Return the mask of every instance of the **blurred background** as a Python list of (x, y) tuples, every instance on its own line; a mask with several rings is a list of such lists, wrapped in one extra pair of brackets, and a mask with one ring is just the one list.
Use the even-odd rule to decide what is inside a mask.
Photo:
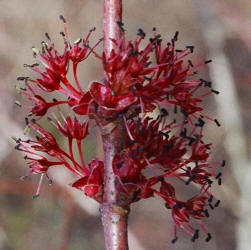
[[(158, 199), (141, 201), (132, 205), (129, 226), (129, 242), (132, 250), (177, 249), (190, 250), (194, 249), (215, 250), (249, 250), (251, 245), (251, 170), (250, 162), (251, 139), (251, 0), (124, 0), (123, 19), (129, 40), (134, 38), (138, 28), (142, 28), (149, 36), (154, 26), (167, 42), (172, 38), (177, 29), (180, 33), (177, 47), (182, 48), (187, 45), (194, 45), (196, 49), (193, 58), (193, 63), (211, 59), (214, 61), (200, 70), (200, 77), (213, 81), (213, 87), (222, 93), (218, 96), (212, 95), (206, 99), (205, 107), (209, 115), (218, 119), (222, 125), (219, 129), (212, 123), (207, 123), (205, 130), (206, 141), (213, 144), (212, 161), (226, 159), (227, 165), (223, 170), (223, 183), (221, 187), (214, 185), (213, 192), (221, 201), (220, 207), (211, 212), (211, 217), (205, 220), (205, 224), (213, 236), (213, 240), (206, 244), (202, 238), (192, 244), (189, 236), (180, 231), (178, 242), (174, 246), (170, 242), (173, 237), (173, 226), (169, 212)], [(102, 0), (97, 0), (10, 0), (0, 0), (0, 177), (0, 250), (94, 250), (105, 249), (101, 222), (99, 217), (98, 206), (95, 202), (84, 197), (82, 193), (69, 187), (73, 177), (59, 167), (52, 170), (53, 186), (43, 185), (41, 197), (32, 201), (32, 196), (35, 192), (39, 176), (32, 176), (23, 182), (19, 178), (28, 172), (22, 153), (14, 151), (11, 136), (22, 136), (24, 127), (24, 111), (14, 105), (14, 101), (21, 98), (15, 90), (17, 76), (29, 75), (29, 71), (23, 67), (23, 63), (33, 63), (31, 46), (39, 47), (45, 32), (49, 33), (58, 48), (64, 48), (59, 33), (63, 28), (58, 16), (62, 14), (67, 19), (70, 36), (73, 41), (86, 35), (89, 29), (96, 25), (97, 30), (92, 37), (92, 42), (102, 37)], [(80, 65), (79, 73), (82, 85), (87, 85), (92, 79), (102, 79), (102, 69), (96, 58), (90, 58)], [(87, 140), (85, 147), (87, 159), (96, 154), (102, 156), (100, 149), (95, 146), (97, 139), (95, 135)], [(190, 192), (183, 187), (177, 192)]]

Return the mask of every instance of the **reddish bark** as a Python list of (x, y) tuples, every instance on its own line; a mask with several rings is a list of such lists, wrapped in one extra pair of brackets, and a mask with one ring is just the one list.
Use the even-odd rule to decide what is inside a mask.
[[(101, 130), (103, 142), (104, 158), (104, 198), (103, 203), (100, 208), (100, 211), (102, 215), (102, 221), (104, 229), (105, 243), (107, 250), (124, 250), (128, 249), (127, 228), (128, 215), (130, 210), (128, 205), (121, 202), (120, 195), (116, 188), (116, 177), (113, 170), (113, 160), (115, 155), (122, 150), (123, 150), (126, 136), (126, 131), (123, 120), (123, 119), (119, 117), (112, 121), (105, 121), (101, 122), (105, 126), (101, 126)], [(120, 35), (120, 30), (117, 22), (121, 21), (122, 11), (122, 0), (104, 0), (104, 22), (103, 26), (104, 32), (104, 52), (107, 57), (114, 48), (114, 44), (111, 40), (111, 38), (117, 39)]]
[(117, 23), (119, 21), (121, 21), (122, 17), (122, 0), (104, 0), (104, 15), (103, 20), (104, 40), (104, 53), (108, 56), (113, 48), (114, 44), (111, 40), (111, 38), (117, 39), (120, 35), (120, 29)]

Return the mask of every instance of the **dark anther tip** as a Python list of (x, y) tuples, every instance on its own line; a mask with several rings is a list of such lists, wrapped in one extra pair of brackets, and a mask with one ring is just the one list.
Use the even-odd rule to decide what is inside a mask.
[(62, 23), (66, 23), (66, 20), (63, 15), (60, 15), (59, 18), (64, 22)]
[(176, 242), (178, 239), (177, 235), (174, 239), (173, 238), (171, 242), (172, 244), (176, 243)]

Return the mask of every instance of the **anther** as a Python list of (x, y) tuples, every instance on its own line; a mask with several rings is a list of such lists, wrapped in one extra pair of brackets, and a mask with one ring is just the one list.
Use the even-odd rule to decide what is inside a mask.
[(221, 126), (218, 120), (216, 119), (214, 119), (214, 121), (219, 128)]
[(96, 30), (96, 27), (93, 27), (93, 28), (88, 31), (91, 32), (92, 32)]
[(20, 149), (20, 144), (17, 144), (14, 148), (15, 150), (22, 151), (22, 149)]
[(206, 64), (211, 63), (212, 62), (211, 58), (210, 60), (206, 60), (205, 63)]
[(211, 234), (209, 233), (208, 232), (207, 238), (204, 240), (207, 242), (209, 242), (212, 238)]
[(186, 118), (188, 115), (188, 114), (185, 110), (181, 110), (181, 112)]
[(199, 231), (200, 230), (196, 229), (194, 234), (191, 240), (193, 242), (197, 239), (199, 238)]
[(51, 117), (47, 117), (47, 119), (49, 122), (53, 120), (52, 119)]
[(220, 92), (216, 90), (212, 89), (211, 88), (211, 92), (212, 92), (218, 95)]
[(51, 39), (48, 33), (46, 31), (45, 35), (48, 40), (51, 41)]
[(214, 177), (217, 179), (221, 177), (222, 175), (222, 173), (220, 172)]
[(22, 175), (19, 179), (22, 181), (23, 181), (29, 176), (25, 175), (23, 177)]
[(211, 195), (208, 200), (208, 202), (210, 202), (211, 203), (213, 199), (213, 195)]
[(11, 136), (11, 140), (12, 139), (17, 143), (21, 142), (19, 141), (21, 140), (14, 136)]
[(192, 67), (194, 67), (194, 66), (191, 60), (188, 60), (188, 64)]
[(27, 117), (25, 117), (25, 124), (28, 125), (29, 123), (29, 121)]
[(151, 78), (146, 76), (144, 76), (144, 79), (148, 81), (151, 81)]
[(138, 29), (138, 31), (137, 35), (142, 37), (143, 38), (144, 38), (146, 34), (145, 33), (142, 29)]
[(192, 176), (187, 180), (185, 184), (188, 185), (189, 185), (191, 181), (196, 177), (194, 175)]
[(39, 194), (36, 194), (32, 196), (32, 198), (33, 200), (39, 197)]
[(187, 129), (185, 128), (181, 131), (180, 135), (181, 137), (186, 138), (187, 138)]
[(215, 205), (213, 206), (218, 207), (220, 203), (220, 200), (218, 200), (215, 204)]
[(169, 134), (171, 131), (164, 132), (160, 131), (159, 130), (159, 134), (162, 135), (167, 139), (169, 138)]
[(209, 207), (212, 209), (210, 210), (214, 210), (214, 207), (210, 202)]
[(222, 160), (221, 167), (224, 167), (226, 163), (226, 161), (224, 160)]
[(218, 180), (218, 185), (222, 185), (222, 179), (220, 177)]
[(209, 217), (210, 216), (208, 211), (207, 208), (204, 212), (206, 217)]
[(64, 22), (62, 23), (66, 23), (66, 20), (63, 15), (60, 15), (59, 18)]
[(122, 32), (125, 32), (125, 30), (123, 26), (125, 25), (120, 21), (117, 21), (117, 23), (119, 27)]
[(174, 239), (172, 239), (171, 243), (174, 244), (178, 239), (177, 235)]
[(26, 77), (21, 76), (17, 77), (18, 82), (19, 81), (23, 81), (29, 78), (30, 77)]
[(128, 146), (135, 144), (135, 140), (131, 140), (128, 142)]
[(213, 182), (211, 179), (207, 178), (206, 179), (207, 183), (211, 185)]
[(162, 176), (157, 177), (155, 178), (156, 180), (161, 182), (165, 180), (164, 179)]
[(18, 106), (21, 107), (22, 106), (19, 100), (18, 102), (17, 99), (14, 103)]
[(122, 167), (124, 162), (122, 161), (116, 164), (116, 168), (119, 169)]
[(52, 100), (53, 102), (57, 102), (59, 101), (55, 98), (53, 98)]
[(194, 46), (186, 46), (186, 48), (188, 48), (192, 54), (194, 51)]
[(174, 36), (173, 39), (175, 41), (179, 40), (178, 39), (179, 31), (176, 31)]
[(32, 68), (40, 65), (37, 63), (36, 63), (29, 65), (30, 64), (26, 64), (22, 65), (25, 67), (29, 67)]
[(37, 48), (33, 47), (32, 46), (33, 55), (36, 56), (40, 54), (40, 52)]
[(168, 111), (166, 109), (162, 108), (161, 111), (162, 115), (164, 116), (168, 116)]
[(205, 123), (200, 117), (198, 120), (198, 123), (194, 124), (196, 125), (194, 126), (203, 127)]
[(25, 128), (23, 133), (25, 134), (23, 135), (28, 135), (30, 131), (30, 127), (27, 125)]
[(78, 38), (75, 42), (74, 40), (74, 44), (77, 45), (80, 43), (81, 43), (82, 39), (80, 38)]

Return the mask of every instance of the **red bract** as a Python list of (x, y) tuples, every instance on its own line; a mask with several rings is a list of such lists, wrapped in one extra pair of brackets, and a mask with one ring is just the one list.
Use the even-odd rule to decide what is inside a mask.
[[(50, 44), (43, 43), (42, 53), (33, 48), (37, 60), (44, 66), (46, 70), (40, 70), (37, 64), (27, 65), (34, 71), (38, 73), (38, 79), (33, 80), (27, 77), (19, 77), (18, 80), (25, 81), (25, 86), (18, 87), (22, 94), (28, 98), (32, 105), (22, 105), (30, 110), (26, 120), (27, 126), (38, 133), (35, 139), (26, 140), (16, 139), (17, 144), (16, 149), (23, 151), (27, 154), (26, 159), (31, 173), (39, 174), (48, 176), (50, 166), (63, 165), (78, 178), (72, 186), (82, 191), (88, 196), (102, 203), (105, 189), (104, 163), (96, 158), (86, 165), (84, 157), (82, 141), (87, 137), (90, 128), (97, 127), (101, 128), (101, 135), (107, 137), (120, 125), (126, 132), (125, 141), (121, 142), (122, 148), (116, 152), (111, 159), (115, 184), (121, 205), (129, 206), (132, 202), (153, 197), (160, 197), (171, 212), (175, 227), (175, 236), (173, 243), (177, 240), (177, 226), (191, 235), (194, 242), (198, 237), (198, 230), (190, 224), (193, 218), (208, 236), (206, 241), (210, 240), (211, 236), (206, 230), (201, 220), (208, 215), (207, 206), (213, 208), (219, 205), (219, 200), (214, 205), (210, 204), (215, 199), (210, 190), (213, 183), (212, 177), (216, 178), (221, 186), (221, 171), (217, 175), (214, 169), (220, 162), (209, 163), (211, 144), (203, 143), (203, 127), (206, 120), (214, 120), (204, 114), (202, 104), (203, 98), (218, 91), (211, 89), (211, 83), (201, 79), (195, 79), (197, 68), (203, 64), (195, 65), (185, 58), (193, 52), (193, 47), (189, 46), (182, 50), (176, 50), (177, 32), (170, 43), (163, 45), (160, 35), (155, 32), (146, 45), (142, 46), (142, 41), (145, 37), (145, 33), (140, 29), (135, 40), (127, 42), (123, 30), (120, 39), (111, 39), (115, 47), (108, 56), (104, 54), (100, 56), (95, 52), (95, 48), (102, 40), (98, 41), (92, 48), (89, 44), (89, 38), (93, 30), (91, 30), (83, 41), (79, 39), (72, 46), (65, 26), (64, 38), (65, 46), (62, 55), (57, 51), (47, 35)], [(83, 91), (78, 79), (77, 68), (80, 62), (86, 59), (89, 55), (93, 55), (101, 60), (101, 66), (105, 71), (105, 81), (91, 81), (88, 91)], [(68, 148), (64, 151), (56, 140), (54, 135), (33, 119), (29, 120), (32, 115), (42, 119), (47, 113), (51, 114), (47, 119), (59, 133), (67, 138)], [(191, 183), (198, 187), (199, 193), (184, 201), (179, 200), (180, 195), (173, 179), (181, 182), (186, 190)], [(55, 92), (63, 99), (59, 100), (54, 98), (49, 103), (42, 94), (41, 90), (45, 92)], [(68, 77), (68, 67), (72, 67), (75, 83), (69, 82)], [(153, 111), (159, 115), (155, 118), (150, 117), (149, 111)], [(58, 105), (66, 104), (67, 112), (65, 117), (65, 110)], [(75, 142), (77, 146), (77, 152), (73, 152)], [(21, 106), (21, 102), (16, 101), (17, 105)], [(202, 94), (196, 95), (199, 89)], [(220, 126), (219, 122), (215, 119), (215, 123)], [(41, 186), (39, 183), (38, 194)]]
[(98, 104), (103, 115), (108, 116), (110, 116), (117, 113), (117, 112), (121, 112), (125, 110), (137, 100), (133, 95), (131, 92), (127, 94), (117, 96), (115, 92), (114, 92), (108, 87), (100, 83), (96, 82), (92, 82), (90, 88), (90, 93), (93, 98), (94, 101)]

